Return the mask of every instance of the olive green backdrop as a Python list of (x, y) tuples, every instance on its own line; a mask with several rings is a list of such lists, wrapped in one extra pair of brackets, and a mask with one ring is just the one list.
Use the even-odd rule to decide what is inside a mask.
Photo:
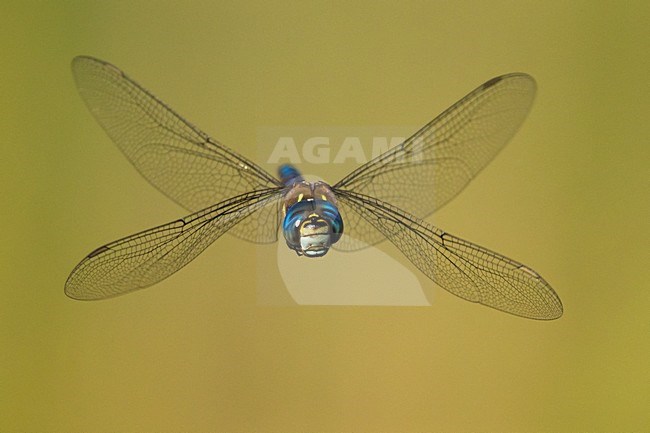
[[(649, 366), (650, 344), (649, 197), (649, 9), (643, 2), (416, 2), (293, 3), (207, 2), (5, 2), (0, 7), (0, 140), (0, 432), (194, 432), (642, 431), (650, 429)], [(270, 150), (257, 140), (259, 128), (279, 126), (422, 125), (485, 80), (505, 72), (526, 71), (538, 80), (539, 92), (532, 113), (516, 138), (465, 192), (431, 219), (442, 228), (528, 264), (550, 281), (564, 301), (565, 315), (555, 322), (532, 322), (469, 303), (436, 288), (432, 307), (334, 307), (268, 306), (259, 300), (266, 290), (283, 293), (276, 246), (255, 246), (226, 235), (181, 272), (152, 288), (104, 302), (77, 302), (64, 297), (63, 286), (68, 273), (85, 254), (107, 241), (183, 216), (185, 212), (142, 180), (87, 112), (74, 87), (68, 63), (77, 54), (93, 55), (118, 65), (202, 129), (248, 157), (265, 162)], [(333, 182), (355, 166), (351, 164), (308, 168)], [(404, 263), (422, 284), (433, 287), (388, 244), (381, 249)], [(368, 269), (366, 264), (353, 272), (380, 275), (384, 268)]]

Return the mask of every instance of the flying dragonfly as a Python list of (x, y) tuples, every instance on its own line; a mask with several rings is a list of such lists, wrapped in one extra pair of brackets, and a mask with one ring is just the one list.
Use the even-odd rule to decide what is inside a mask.
[(205, 134), (116, 67), (96, 58), (81, 56), (73, 60), (72, 69), (78, 91), (95, 118), (138, 171), (156, 188), (192, 213), (187, 217), (111, 242), (92, 251), (73, 269), (65, 285), (65, 294), (74, 299), (87, 300), (108, 298), (151, 286), (181, 269), (227, 231), (245, 240), (258, 243), (276, 243), (280, 229), (288, 247), (302, 257), (321, 258), (332, 248), (342, 251), (354, 251), (388, 239), (429, 279), (460, 298), (525, 318), (548, 320), (562, 316), (562, 302), (548, 283), (530, 267), (445, 232), (422, 220), (454, 198), (498, 153), (521, 126), (533, 102), (536, 86), (533, 77), (522, 73), (505, 74), (485, 82), (403, 142), (362, 165), (334, 185), (323, 182), (307, 182), (293, 165), (280, 165), (277, 178), (248, 159)]

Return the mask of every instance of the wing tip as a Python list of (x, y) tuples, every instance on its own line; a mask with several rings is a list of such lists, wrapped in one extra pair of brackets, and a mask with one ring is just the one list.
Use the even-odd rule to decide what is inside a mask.
[(527, 81), (534, 91), (536, 90), (537, 86), (536, 80), (529, 74), (521, 72), (512, 72), (514, 73), (509, 73), (495, 77), (487, 81), (480, 86), (480, 90), (485, 90), (495, 86), (503, 81), (515, 79)]

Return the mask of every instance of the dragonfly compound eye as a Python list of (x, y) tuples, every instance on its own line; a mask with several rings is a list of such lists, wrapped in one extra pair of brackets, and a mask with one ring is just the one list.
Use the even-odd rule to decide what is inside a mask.
[(337, 208), (330, 202), (318, 200), (307, 200), (296, 203), (287, 210), (283, 225), (283, 232), (288, 246), (299, 254), (309, 257), (320, 257), (326, 254), (331, 246), (339, 240), (343, 232), (343, 222)]

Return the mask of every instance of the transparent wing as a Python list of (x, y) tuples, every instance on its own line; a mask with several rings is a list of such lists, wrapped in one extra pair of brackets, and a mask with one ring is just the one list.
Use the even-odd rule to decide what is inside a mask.
[(223, 234), (241, 221), (252, 216), (261, 209), (268, 206), (276, 208), (280, 197), (279, 190), (272, 189), (252, 192), (226, 200), (182, 219), (112, 242), (93, 251), (74, 268), (65, 285), (65, 293), (72, 298), (83, 300), (101, 299), (116, 296), (149, 286), (166, 278), (180, 269), (196, 257), (208, 246)]
[(561, 316), (563, 312), (562, 304), (557, 294), (541, 276), (527, 266), (484, 248), (453, 236), (386, 203), (373, 198), (352, 193), (343, 193), (338, 196), (339, 205), (347, 214), (356, 213), (365, 221), (368, 229), (372, 227), (398, 247), (413, 264), (434, 282), (448, 291), (466, 300), (478, 303), (515, 315), (528, 318), (546, 320), (555, 319)]
[[(526, 74), (516, 73), (493, 78), (473, 91), (422, 128), (402, 144), (386, 152), (357, 169), (334, 186), (335, 191), (344, 190), (378, 198), (420, 218), (426, 217), (455, 197), (498, 153), (517, 131), (527, 115), (533, 102), (536, 86), (533, 78)], [(358, 232), (364, 229), (363, 225), (356, 226), (347, 224), (346, 229), (352, 237), (365, 239), (366, 243), (350, 243), (336, 246), (340, 249), (354, 250), (380, 241), (383, 237), (376, 231)]]
[[(72, 69), (78, 90), (92, 114), (136, 169), (153, 185), (173, 200), (190, 211), (195, 212), (226, 199), (251, 191), (282, 186), (280, 182), (254, 163), (219, 143), (191, 124), (116, 67), (106, 62), (90, 57), (76, 57), (72, 63)], [(235, 228), (236, 234), (244, 239), (257, 242), (275, 242), (278, 233), (273, 233), (270, 239), (261, 222)], [(276, 217), (270, 214), (263, 215), (266, 219)]]

